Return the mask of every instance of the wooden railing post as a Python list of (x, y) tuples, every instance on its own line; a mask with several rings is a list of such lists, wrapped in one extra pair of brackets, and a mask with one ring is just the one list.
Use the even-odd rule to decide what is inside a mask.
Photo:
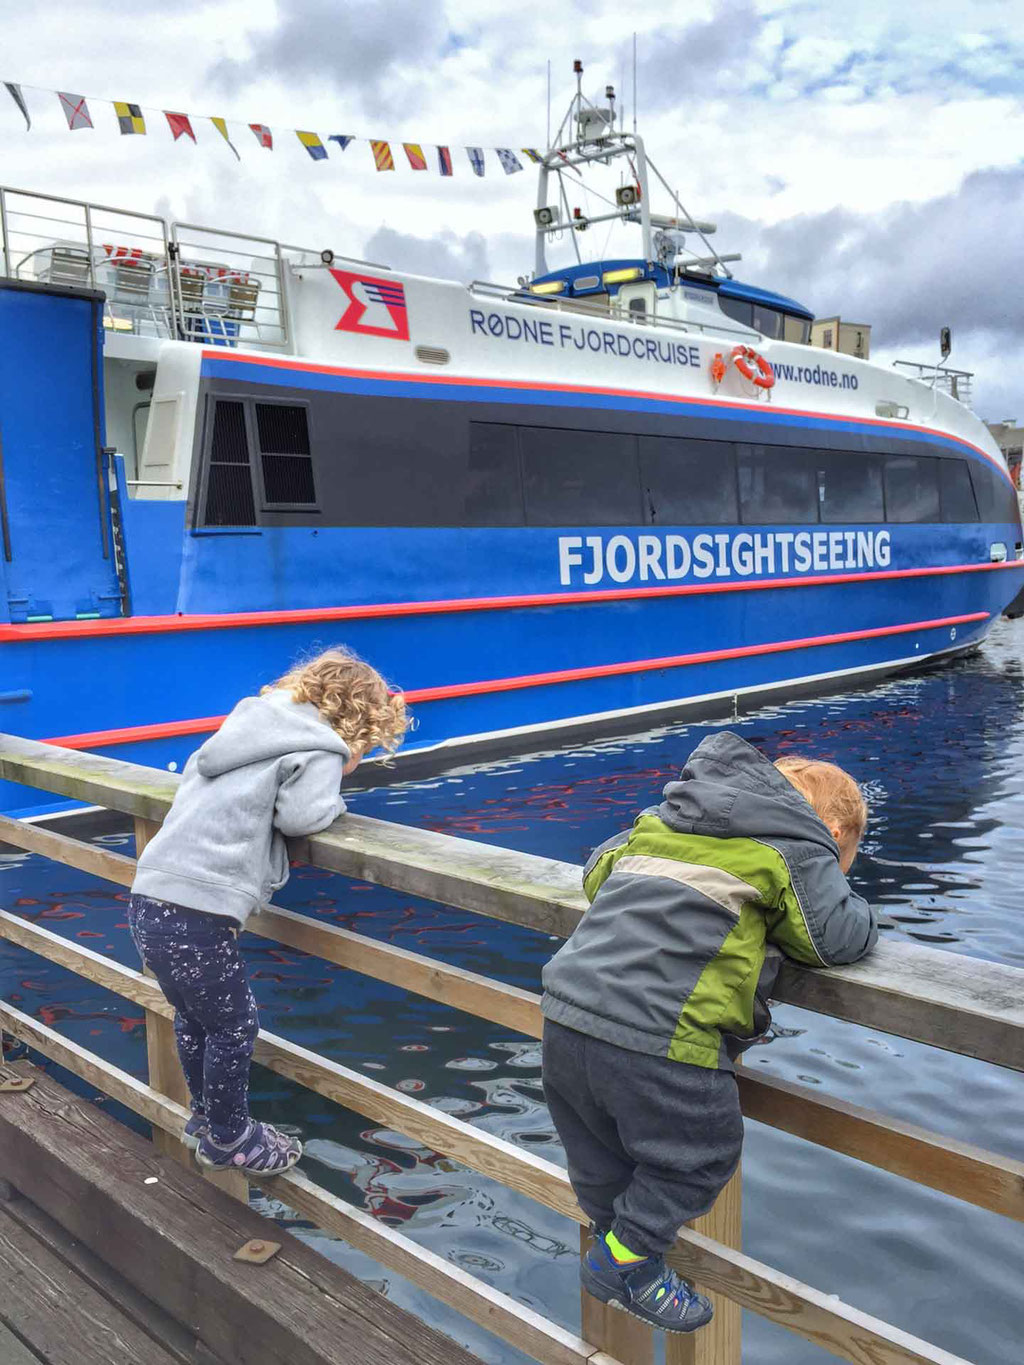
[[(666, 1365), (741, 1365), (741, 1309), (738, 1303), (697, 1283), (696, 1287), (711, 1298), (714, 1308), (714, 1318), (708, 1326), (691, 1335), (674, 1335), (666, 1338)], [(687, 1225), (701, 1233), (737, 1250), (742, 1247), (742, 1191), (741, 1170), (739, 1166), (709, 1213)]]
[[(581, 1335), (586, 1342), (626, 1365), (653, 1365), (653, 1330), (637, 1319), (620, 1310), (614, 1309), (594, 1298), (581, 1289)], [(581, 1253), (585, 1251), (590, 1239), (589, 1230), (584, 1226), (580, 1232)]]
[[(185, 1107), (189, 1106), (189, 1094), (179, 1060), (172, 1021), (147, 1009), (146, 1014), (146, 1035), (149, 1084), (155, 1090)], [(151, 1138), (157, 1150), (188, 1168), (195, 1168), (192, 1154), (184, 1144), (172, 1135), (154, 1126)], [(203, 1174), (212, 1182), (243, 1202), (248, 1202), (249, 1192), (248, 1183), (243, 1175), (235, 1171), (211, 1172), (203, 1169)], [(160, 827), (159, 822), (137, 817), (134, 821), (137, 858)], [(147, 976), (153, 976), (147, 966), (144, 970)]]

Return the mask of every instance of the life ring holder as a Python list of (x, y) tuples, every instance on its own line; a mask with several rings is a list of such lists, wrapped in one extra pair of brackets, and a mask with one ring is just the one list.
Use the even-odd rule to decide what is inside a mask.
[(754, 385), (759, 395), (763, 392), (770, 398), (770, 391), (775, 383), (775, 372), (770, 362), (752, 347), (739, 344), (732, 349), (727, 363), (721, 351), (713, 357), (710, 367), (711, 380), (717, 389), (726, 376), (729, 364), (733, 365), (746, 380)]

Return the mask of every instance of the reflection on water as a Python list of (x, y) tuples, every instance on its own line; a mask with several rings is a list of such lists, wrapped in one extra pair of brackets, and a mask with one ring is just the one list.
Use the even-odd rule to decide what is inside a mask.
[[(1019, 894), (1024, 863), (1023, 622), (1001, 622), (983, 653), (932, 674), (849, 695), (762, 711), (732, 726), (771, 755), (803, 751), (839, 762), (863, 781), (872, 802), (871, 825), (852, 879), (882, 910), (885, 934), (1024, 966), (1024, 936)], [(750, 1254), (983, 1365), (1005, 1365), (1017, 1357), (1024, 1233), (1021, 1227), (752, 1123), (744, 1156), (745, 1248)], [(538, 1044), (288, 949), (253, 940), (245, 947), (266, 1027), (528, 1150), (563, 1160), (542, 1099)], [(256, 1111), (303, 1134), (310, 1176), (462, 1268), (569, 1326), (577, 1326), (576, 1230), (568, 1221), (388, 1129), (379, 1128), (259, 1068), (253, 1072)], [(482, 766), (464, 766), (428, 780), (353, 793), (354, 811), (576, 862), (653, 800), (710, 726), (690, 725)], [(770, 1039), (747, 1054), (749, 1065), (1019, 1158), (1024, 1081), (1016, 1074), (788, 1007), (779, 1007)], [(281, 902), (307, 915), (531, 989), (556, 943), (551, 938), (308, 868), (297, 868)], [(28, 954), (5, 946), (0, 957), (3, 996), (139, 1075), (145, 1067), (143, 1020), (137, 1009)], [(125, 896), (80, 873), (10, 851), (0, 855), (0, 904), (89, 947), (135, 966), (124, 918)], [(266, 1206), (342, 1264), (501, 1365), (524, 1358), (363, 1257), (266, 1200)], [(832, 1356), (747, 1314), (744, 1359), (757, 1365), (816, 1365)], [(115, 816), (82, 816), (78, 831), (112, 848), (130, 848), (131, 836)]]

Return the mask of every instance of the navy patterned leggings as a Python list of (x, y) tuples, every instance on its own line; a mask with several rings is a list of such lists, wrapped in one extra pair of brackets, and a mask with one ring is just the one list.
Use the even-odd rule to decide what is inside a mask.
[(249, 1121), (248, 1094), (250, 1062), (259, 1025), (257, 1008), (237, 946), (239, 926), (235, 920), (132, 894), (127, 917), (135, 946), (175, 1010), (174, 1026), (179, 1056), (196, 1115), (206, 1115), (214, 1142), (228, 1144), (240, 1135)]

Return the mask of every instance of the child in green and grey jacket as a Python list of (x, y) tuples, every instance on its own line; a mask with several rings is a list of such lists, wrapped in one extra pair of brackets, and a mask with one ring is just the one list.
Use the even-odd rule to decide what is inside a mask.
[(660, 806), (639, 814), (632, 827), (595, 850), (583, 873), (590, 908), (570, 939), (544, 969), (544, 1087), (550, 1110), (567, 1155), (570, 1181), (596, 1232), (580, 1269), (583, 1286), (593, 1295), (668, 1331), (691, 1331), (711, 1320), (711, 1304), (668, 1269), (663, 1257), (681, 1226), (708, 1211), (737, 1166), (744, 1134), (732, 1058), (769, 1028), (767, 1001), (783, 956), (820, 968), (855, 962), (877, 941), (876, 916), (846, 880), (866, 824), (867, 808), (855, 781), (835, 764), (784, 758), (775, 765), (736, 735), (724, 731), (701, 742)]

